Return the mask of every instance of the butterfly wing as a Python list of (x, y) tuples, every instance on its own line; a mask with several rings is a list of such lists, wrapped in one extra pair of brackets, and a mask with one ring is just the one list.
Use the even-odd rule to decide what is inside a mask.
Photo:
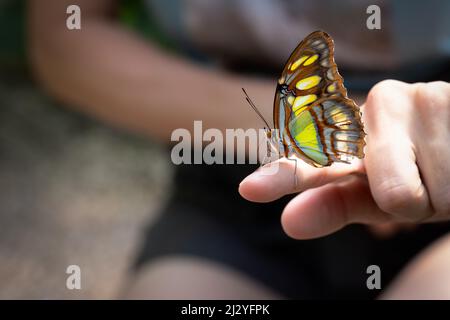
[[(352, 100), (347, 97), (347, 91), (343, 84), (343, 79), (338, 72), (334, 59), (334, 47), (332, 38), (326, 33), (321, 31), (315, 31), (302, 41), (290, 56), (279, 79), (274, 101), (274, 128), (280, 130), (284, 150), (290, 150), (312, 165), (319, 167), (330, 165), (334, 162), (347, 162), (354, 157), (363, 158), (364, 134), (359, 108)], [(289, 156), (289, 151), (285, 151), (285, 156)]]

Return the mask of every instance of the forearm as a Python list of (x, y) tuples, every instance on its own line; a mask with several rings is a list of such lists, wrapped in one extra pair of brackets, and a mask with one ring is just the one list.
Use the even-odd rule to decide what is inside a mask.
[(168, 54), (150, 45), (135, 35), (106, 19), (84, 17), (82, 30), (69, 31), (62, 24), (51, 28), (41, 29), (39, 23), (32, 25), (31, 44), (32, 62), (37, 75), (45, 86), (53, 95), (87, 113), (118, 126), (157, 137), (166, 141), (174, 128), (180, 127), (191, 128), (193, 120), (202, 119), (205, 127), (213, 127), (221, 129), (233, 127), (260, 127), (258, 119), (245, 104), (240, 87), (245, 86), (265, 107), (263, 111), (266, 115), (270, 114), (273, 90), (272, 84), (264, 81), (247, 79), (205, 69)]

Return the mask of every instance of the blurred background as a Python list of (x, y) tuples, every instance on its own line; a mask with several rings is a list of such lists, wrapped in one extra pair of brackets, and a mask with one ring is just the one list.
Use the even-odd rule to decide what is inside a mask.
[[(261, 122), (242, 97), (241, 86), (246, 88), (267, 118), (271, 119), (275, 81), (286, 58), (304, 36), (317, 29), (329, 31), (339, 45), (336, 58), (351, 96), (361, 103), (371, 86), (382, 79), (391, 78), (412, 82), (450, 79), (449, 2), (436, 0), (422, 1), (338, 1), (277, 0), (205, 1), (117, 0), (79, 1), (87, 7), (89, 28), (69, 32), (65, 25), (67, 1), (44, 1), (54, 9), (47, 12), (41, 1), (34, 0), (34, 20), (27, 21), (27, 2), (23, 0), (0, 0), (0, 299), (27, 299), (118, 298), (132, 278), (138, 260), (143, 270), (155, 260), (176, 254), (211, 262), (227, 277), (212, 276), (209, 282), (198, 269), (191, 273), (199, 277), (179, 285), (178, 280), (191, 280), (189, 276), (173, 277), (176, 271), (143, 283), (139, 297), (154, 287), (169, 296), (180, 292), (189, 296), (189, 289), (203, 289), (202, 298), (225, 292), (231, 296), (242, 293), (243, 297), (374, 298), (378, 293), (367, 291), (365, 267), (379, 260), (387, 283), (418, 251), (449, 230), (447, 226), (427, 226), (383, 237), (370, 233), (365, 226), (351, 226), (328, 237), (309, 241), (296, 241), (285, 236), (279, 223), (280, 213), (289, 197), (270, 204), (256, 204), (243, 200), (237, 192), (238, 183), (256, 166), (172, 166), (168, 149), (170, 133), (175, 128), (191, 128), (193, 120), (203, 119), (205, 128), (260, 128)], [(378, 3), (382, 11), (382, 30), (368, 30), (366, 8), (373, 2)], [(80, 265), (82, 274), (82, 290), (68, 290), (66, 268), (71, 264)], [(72, 106), (60, 101), (73, 101)]]
[[(144, 226), (154, 218), (170, 187), (171, 171), (164, 148), (150, 140), (119, 131), (72, 111), (42, 92), (33, 79), (27, 60), (27, 51), (25, 47), (25, 14), (26, 0), (0, 0), (0, 299), (109, 298), (116, 296), (127, 276), (129, 267), (135, 257)], [(72, 264), (80, 265), (82, 272), (82, 290), (67, 290), (65, 285), (67, 276), (66, 267)]]

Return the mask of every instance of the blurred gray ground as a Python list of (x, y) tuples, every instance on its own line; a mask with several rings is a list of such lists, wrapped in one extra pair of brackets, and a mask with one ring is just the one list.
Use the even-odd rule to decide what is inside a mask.
[[(147, 140), (114, 130), (60, 106), (44, 95), (26, 77), (13, 79), (0, 75), (0, 299), (22, 298), (29, 299), (116, 298), (129, 275), (129, 268), (137, 252), (144, 229), (155, 217), (170, 188), (171, 173), (168, 156), (161, 147)], [(80, 265), (82, 276), (82, 290), (67, 290), (66, 285), (66, 267), (72, 264)]]

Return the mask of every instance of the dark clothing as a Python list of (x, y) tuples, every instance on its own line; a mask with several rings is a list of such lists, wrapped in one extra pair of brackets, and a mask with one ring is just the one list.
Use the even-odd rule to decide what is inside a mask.
[(378, 240), (365, 226), (354, 225), (327, 237), (314, 240), (294, 240), (285, 235), (280, 225), (280, 215), (290, 196), (269, 204), (255, 204), (242, 199), (237, 191), (239, 182), (257, 167), (240, 165), (229, 166), (223, 165), (182, 165), (177, 168), (174, 193), (157, 222), (150, 227), (138, 262), (139, 266), (154, 259), (170, 255), (187, 255), (210, 259), (236, 269), (263, 283), (288, 298), (372, 298), (380, 293), (376, 290), (368, 290), (366, 286), (366, 270), (369, 265), (376, 264), (381, 268), (382, 288), (386, 287), (399, 270), (415, 255), (432, 241), (450, 230), (450, 223), (422, 225), (413, 231), (401, 231), (393, 237), (385, 240)]

